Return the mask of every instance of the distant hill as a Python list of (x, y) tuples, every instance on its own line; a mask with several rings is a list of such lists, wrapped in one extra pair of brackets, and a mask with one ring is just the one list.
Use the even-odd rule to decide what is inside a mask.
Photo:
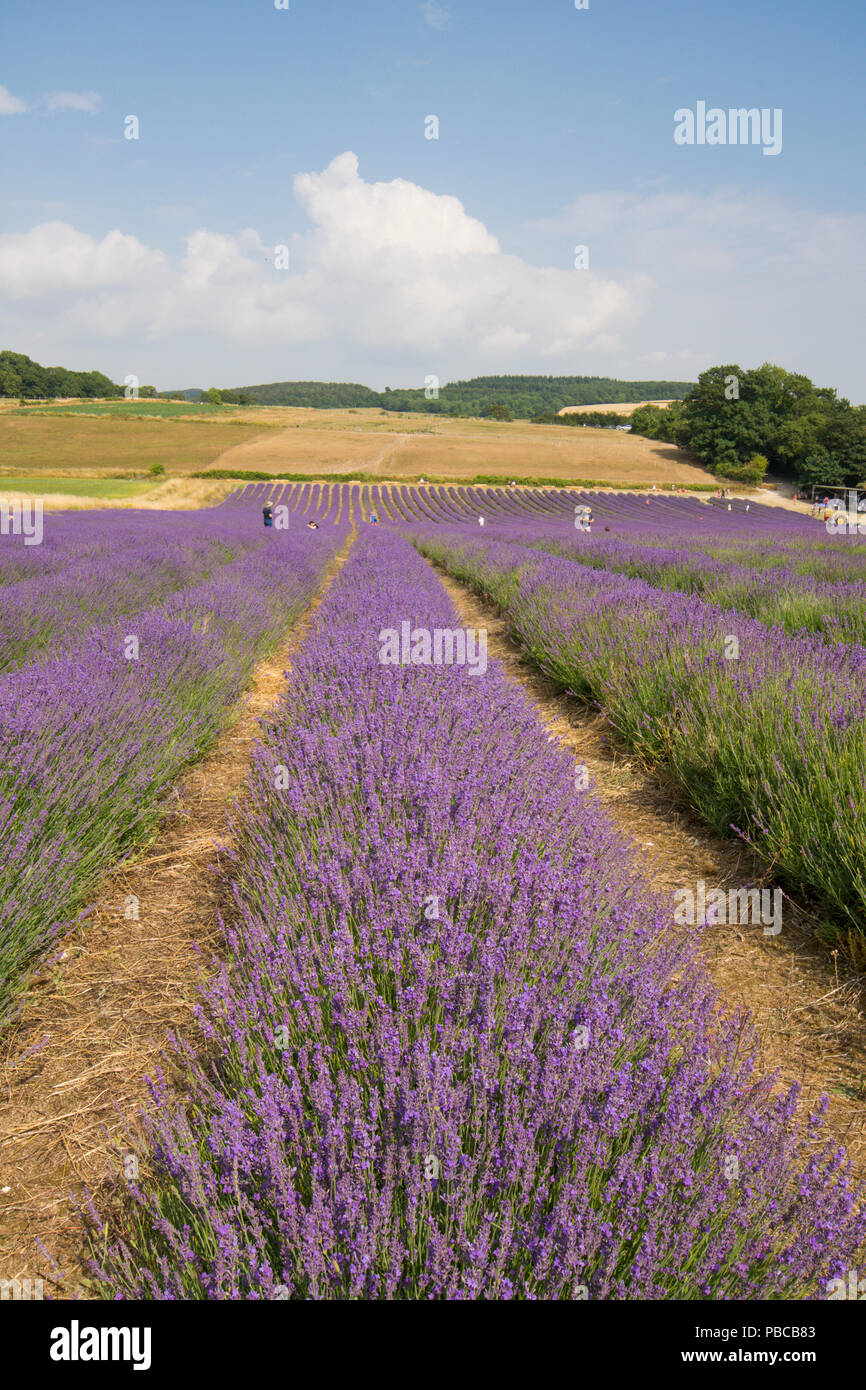
[(264, 405), (287, 405), (326, 409), (369, 407), (376, 408), (383, 404), (380, 394), (365, 386), (353, 383), (337, 383), (313, 381), (292, 381), (230, 388), (229, 394), (244, 393), (253, 396), (258, 403)]
[[(395, 412), (404, 411), (461, 416), (482, 416), (491, 411), (507, 410), (513, 418), (529, 419), (537, 415), (554, 414), (565, 406), (600, 405), (658, 399), (683, 400), (693, 383), (660, 380), (626, 381), (603, 377), (590, 377), (503, 375), (453, 382), (440, 388), (436, 399), (428, 399), (424, 388), (386, 388), (381, 393), (356, 383), (334, 383), (310, 381), (285, 382), (220, 388), (227, 402), (241, 394), (251, 397), (259, 404), (326, 409), (351, 408), (378, 408)], [(200, 392), (186, 391), (187, 398), (197, 398)]]

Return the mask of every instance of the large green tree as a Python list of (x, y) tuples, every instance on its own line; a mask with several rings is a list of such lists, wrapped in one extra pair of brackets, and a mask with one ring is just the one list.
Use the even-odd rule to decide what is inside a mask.
[(854, 483), (866, 474), (866, 407), (854, 407), (831, 388), (816, 387), (808, 377), (769, 363), (748, 371), (733, 363), (711, 368), (702, 374), (675, 414), (644, 406), (631, 415), (633, 429), (654, 438), (667, 438), (688, 449), (698, 461), (717, 474), (742, 479), (754, 472), (750, 462), (756, 455), (766, 459), (769, 467), (800, 482)]

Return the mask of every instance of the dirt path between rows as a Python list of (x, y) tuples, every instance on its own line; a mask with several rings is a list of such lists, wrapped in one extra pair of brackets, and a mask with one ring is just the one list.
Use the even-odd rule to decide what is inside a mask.
[[(706, 965), (726, 1007), (742, 1005), (750, 1009), (760, 1034), (763, 1065), (787, 1083), (800, 1082), (807, 1105), (826, 1092), (829, 1096), (828, 1131), (846, 1147), (857, 1174), (866, 1181), (866, 1034), (862, 1009), (864, 978), (845, 968), (842, 959), (814, 943), (813, 922), (786, 899), (783, 905), (783, 930), (778, 937), (765, 937), (760, 926), (716, 926), (705, 930)], [(732, 888), (768, 883), (746, 846), (718, 837), (690, 813), (663, 784), (611, 741), (604, 716), (562, 693), (526, 659), (505, 620), (489, 605), (434, 565), (465, 626), (488, 629), (488, 651), (531, 698), (546, 729), (586, 764), (593, 792), (622, 832), (634, 843), (641, 866), (652, 885), (670, 899), (673, 926), (674, 891), (704, 881), (708, 887)]]
[(355, 531), (327, 569), (312, 601), (283, 643), (257, 670), (231, 724), (176, 788), (176, 806), (140, 857), (108, 873), (97, 891), (90, 915), (58, 944), (60, 960), (31, 986), (17, 1025), (3, 1038), (0, 1071), (0, 1280), (43, 1278), (46, 1297), (86, 1297), (81, 1251), (81, 1227), (73, 1204), (86, 1186), (96, 1194), (117, 1175), (120, 1137), (148, 1099), (144, 1078), (155, 1071), (170, 1032), (194, 1033), (193, 1010), (210, 950), (219, 940), (216, 842), (224, 843), (233, 800), (242, 789), (260, 717), (276, 704), (294, 653), (303, 642), (324, 593), (344, 563), (354, 538)]

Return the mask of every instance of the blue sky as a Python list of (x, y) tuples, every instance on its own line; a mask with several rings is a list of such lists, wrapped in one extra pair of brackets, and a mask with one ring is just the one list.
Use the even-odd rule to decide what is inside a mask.
[[(126, 6), (85, 1), (74, 6), (22, 6), (0, 17), (0, 337), (4, 345), (74, 367), (98, 366), (119, 380), (130, 371), (162, 387), (316, 377), (398, 385), (499, 371), (689, 378), (714, 362), (775, 360), (866, 401), (862, 351), (865, 206), (862, 174), (864, 10), (858, 0), (660, 4), (597, 0), (577, 11), (572, 0), (295, 1), (278, 11), (271, 0)], [(772, 157), (753, 145), (678, 145), (673, 140), (674, 111), (709, 106), (782, 109), (782, 152)], [(275, 269), (275, 246), (290, 247), (289, 270)], [(575, 245), (589, 247), (589, 269), (574, 268)], [(124, 139), (124, 118), (138, 116), (139, 140)], [(428, 115), (439, 119), (439, 139), (424, 138)]]

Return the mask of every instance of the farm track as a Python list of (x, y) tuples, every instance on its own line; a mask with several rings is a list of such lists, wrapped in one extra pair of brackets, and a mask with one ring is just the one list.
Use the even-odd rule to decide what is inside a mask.
[[(138, 1112), (149, 1100), (144, 1077), (167, 1063), (161, 1054), (171, 1033), (195, 1034), (193, 1011), (210, 951), (219, 941), (218, 842), (225, 845), (232, 804), (243, 786), (260, 719), (277, 701), (293, 656), (304, 640), (323, 595), (345, 561), (355, 538), (354, 530), (326, 572), (313, 599), (280, 648), (258, 667), (230, 725), (175, 789), (176, 802), (154, 838), (137, 857), (110, 871), (95, 894), (89, 916), (57, 943), (54, 964), (45, 967), (26, 996), (19, 1019), (3, 1039), (0, 1070), (0, 1279), (44, 1277), (46, 1295), (63, 1298), (87, 1297), (81, 1225), (74, 1206), (85, 1188), (110, 1203), (126, 1132), (135, 1134)], [(138, 919), (125, 917), (125, 903), (138, 899)]]
[(398, 456), (401, 450), (412, 437), (409, 433), (404, 432), (395, 435), (383, 448), (380, 452), (370, 463), (368, 471), (378, 477), (388, 477), (385, 465)]
[[(725, 925), (706, 930), (703, 946), (707, 968), (725, 1007), (745, 1006), (752, 1014), (761, 1039), (761, 1064), (787, 1084), (799, 1082), (807, 1106), (826, 1093), (830, 1098), (826, 1132), (845, 1146), (857, 1175), (866, 1182), (866, 1029), (863, 1017), (863, 977), (844, 967), (842, 957), (815, 943), (812, 919), (785, 899), (782, 934), (777, 938), (764, 937), (759, 927)], [(709, 887), (741, 887), (768, 881), (745, 845), (719, 837), (696, 818), (658, 778), (612, 744), (606, 733), (605, 717), (563, 693), (528, 661), (502, 615), (473, 592), (433, 565), (456, 606), (461, 624), (488, 629), (488, 654), (501, 662), (508, 676), (522, 686), (533, 701), (545, 728), (587, 766), (594, 792), (620, 830), (634, 843), (640, 864), (650, 883), (673, 904), (673, 892), (703, 879)]]

